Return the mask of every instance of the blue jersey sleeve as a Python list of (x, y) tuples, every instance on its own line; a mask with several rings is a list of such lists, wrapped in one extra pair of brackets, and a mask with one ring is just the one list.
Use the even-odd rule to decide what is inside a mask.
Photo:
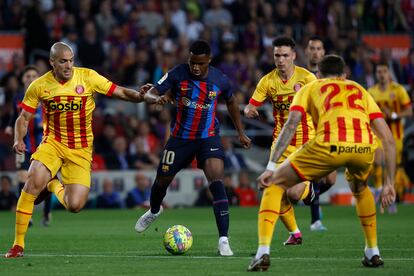
[(165, 94), (168, 90), (173, 89), (177, 82), (176, 76), (179, 75), (181, 66), (179, 65), (170, 70), (156, 83), (154, 87), (156, 88), (160, 95), (161, 95)]
[(227, 101), (230, 100), (233, 94), (233, 87), (231, 82), (229, 78), (225, 75), (223, 75), (223, 81), (222, 96), (226, 102)]

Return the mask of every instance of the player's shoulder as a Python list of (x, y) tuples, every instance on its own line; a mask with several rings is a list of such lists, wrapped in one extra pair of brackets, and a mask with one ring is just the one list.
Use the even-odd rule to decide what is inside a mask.
[(404, 86), (394, 81), (392, 81), (391, 84), (391, 88), (395, 90), (401, 90), (405, 91), (405, 90)]
[(226, 85), (230, 84), (231, 83), (230, 79), (224, 72), (217, 68), (213, 66), (209, 66), (209, 78), (219, 85), (221, 84)]
[(75, 75), (81, 76), (88, 77), (95, 74), (99, 74), (94, 70), (89, 68), (83, 67), (73, 67), (74, 75), (77, 74)]
[(299, 74), (307, 75), (311, 75), (315, 76), (315, 74), (310, 71), (306, 68), (301, 66), (295, 65), (295, 71), (301, 73)]
[(54, 78), (52, 72), (53, 71), (49, 71), (47, 72), (36, 79), (32, 81), (32, 82), (29, 87), (29, 88), (34, 89), (45, 86), (50, 83), (50, 82), (54, 80)]

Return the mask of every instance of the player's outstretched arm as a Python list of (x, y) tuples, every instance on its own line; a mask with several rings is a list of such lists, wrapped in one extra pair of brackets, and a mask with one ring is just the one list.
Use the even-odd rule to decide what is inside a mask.
[(133, 102), (140, 102), (144, 101), (144, 94), (140, 88), (140, 91), (136, 91), (136, 90), (120, 86), (116, 86), (116, 87), (112, 95), (112, 97), (123, 100)]
[(395, 141), (389, 128), (386, 122), (383, 118), (378, 118), (371, 121), (371, 126), (375, 134), (381, 141), (384, 150), (385, 162), (385, 167), (384, 180), (383, 187), (381, 195), (381, 204), (383, 208), (390, 206), (395, 200), (396, 196), (394, 186), (394, 179), (396, 167), (396, 152)]
[(241, 120), (238, 101), (237, 100), (233, 94), (230, 99), (226, 101), (227, 108), (229, 112), (231, 118), (235, 127), (238, 132), (239, 136), (239, 139), (244, 148), (250, 148), (251, 144), (251, 139), (245, 135), (245, 133), (242, 125)]
[(16, 120), (15, 125), (15, 131), (13, 149), (16, 153), (21, 154), (23, 154), (26, 150), (26, 146), (23, 140), (27, 133), (28, 126), (29, 122), (34, 116), (35, 115), (31, 113), (24, 110), (22, 110), (22, 111)]

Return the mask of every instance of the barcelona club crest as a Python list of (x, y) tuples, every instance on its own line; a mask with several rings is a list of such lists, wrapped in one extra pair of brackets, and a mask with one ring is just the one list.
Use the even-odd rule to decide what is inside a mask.
[(215, 91), (209, 91), (208, 94), (208, 98), (212, 100), (217, 97), (217, 92)]
[(75, 89), (75, 92), (80, 95), (81, 94), (83, 94), (85, 90), (85, 88), (81, 85), (77, 85)]

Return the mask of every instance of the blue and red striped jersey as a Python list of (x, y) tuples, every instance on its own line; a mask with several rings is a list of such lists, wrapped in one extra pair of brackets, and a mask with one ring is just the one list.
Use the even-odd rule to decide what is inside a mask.
[[(33, 154), (36, 150), (38, 145), (41, 143), (43, 135), (43, 107), (38, 107), (34, 115), (34, 118), (29, 122), (26, 136), (24, 137), (24, 141), (26, 145), (26, 149), (28, 153)], [(22, 101), (24, 96), (24, 91), (17, 93), (13, 100), (13, 106), (15, 115), (13, 119), (13, 124), (16, 120), (18, 115), (21, 111), (20, 105)]]
[(180, 64), (172, 69), (161, 78), (157, 83), (155, 87), (160, 94), (163, 94), (170, 89), (176, 101), (176, 115), (171, 125), (171, 136), (184, 139), (201, 139), (219, 135), (219, 123), (216, 117), (216, 109), (218, 100), (218, 96), (222, 95), (227, 102), (232, 96), (232, 86), (229, 78), (216, 68), (209, 66), (208, 74), (205, 79), (198, 79), (191, 74), (188, 64)]

